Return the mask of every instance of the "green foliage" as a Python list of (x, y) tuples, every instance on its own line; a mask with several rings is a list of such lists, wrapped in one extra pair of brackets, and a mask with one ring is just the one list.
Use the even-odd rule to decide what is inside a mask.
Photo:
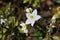
[(60, 18), (60, 5), (58, 8), (58, 12), (53, 15), (54, 16), (57, 18)]
[(18, 19), (17, 21), (15, 16), (11, 16), (8, 18), (9, 22), (8, 20), (9, 25), (11, 22), (13, 25), (13, 27), (18, 26)]
[(23, 3), (25, 3), (29, 2), (29, 0), (24, 0)]
[(3, 12), (4, 11), (0, 10), (0, 14), (3, 14)]
[(7, 30), (8, 29), (3, 28), (3, 32), (4, 34)]
[(42, 28), (41, 27), (37, 26), (38, 30), (40, 30), (41, 32)]
[(59, 3), (60, 3), (60, 0), (56, 1)]
[(15, 21), (15, 17), (13, 16), (11, 16), (8, 18), (9, 22), (10, 23), (14, 23)]
[(0, 32), (0, 40), (2, 38), (2, 34)]
[(23, 3), (27, 3), (27, 2), (33, 6), (34, 7), (40, 7), (40, 2), (43, 2), (45, 0), (23, 0)]
[(18, 21), (17, 19), (14, 26), (18, 26)]
[[(58, 10), (53, 16), (51, 20), (51, 21), (53, 24), (51, 25), (53, 25), (56, 20), (56, 19), (60, 18), (60, 6), (56, 9)], [(51, 27), (55, 27), (56, 26), (51, 26)]]
[(43, 34), (41, 32), (37, 32), (32, 35), (34, 37), (42, 37)]
[(11, 3), (11, 1), (6, 7), (4, 11), (5, 15), (8, 16), (10, 12), (8, 11), (10, 11)]
[(20, 30), (22, 29), (19, 27), (16, 28), (20, 31), (18, 32), (24, 32)]
[(40, 0), (35, 0), (33, 4), (33, 7), (40, 7), (39, 2), (40, 4)]

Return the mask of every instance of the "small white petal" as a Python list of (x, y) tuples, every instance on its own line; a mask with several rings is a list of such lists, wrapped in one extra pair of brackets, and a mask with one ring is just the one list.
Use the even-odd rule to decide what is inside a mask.
[(4, 23), (6, 22), (2, 19), (1, 20), (1, 24)]
[(28, 9), (27, 7), (26, 12), (30, 12), (29, 7)]
[(32, 13), (32, 15), (37, 15), (37, 10), (35, 9)]
[(24, 33), (28, 33), (28, 30), (26, 29), (25, 28)]
[(23, 33), (28, 33), (28, 31), (26, 27), (22, 27), (22, 29), (21, 29)]
[(30, 8), (28, 9), (32, 11), (32, 8)]
[(52, 24), (53, 23), (50, 23), (50, 27)]
[(38, 20), (42, 17), (38, 15), (36, 17), (35, 15), (35, 20)]
[(56, 21), (56, 17), (54, 15), (52, 18), (52, 23), (55, 23)]
[(36, 21), (32, 21), (31, 26), (33, 27), (35, 22)]
[(20, 26), (23, 26), (24, 24), (25, 23), (21, 23)]
[(55, 15), (54, 17), (53, 15), (52, 19), (56, 19)]
[(4, 19), (4, 21), (7, 21), (7, 19)]
[(29, 20), (28, 18), (25, 23), (28, 24), (32, 23), (31, 22), (30, 18)]
[(27, 8), (26, 11), (28, 14), (31, 10), (32, 12), (32, 8)]
[(26, 17), (29, 18), (30, 18), (31, 13), (26, 13)]

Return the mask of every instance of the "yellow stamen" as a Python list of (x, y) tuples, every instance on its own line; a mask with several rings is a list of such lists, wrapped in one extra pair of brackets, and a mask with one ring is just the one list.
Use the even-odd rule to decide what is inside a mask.
[(33, 17), (34, 16), (30, 16), (31, 20)]

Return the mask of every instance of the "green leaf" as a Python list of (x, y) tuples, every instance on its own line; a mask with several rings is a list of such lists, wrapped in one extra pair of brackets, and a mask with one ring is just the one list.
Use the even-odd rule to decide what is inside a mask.
[(30, 0), (24, 0), (23, 3), (26, 3)]
[(41, 27), (37, 26), (38, 30), (40, 30), (41, 32), (42, 28)]
[(9, 25), (11, 23), (13, 24), (13, 28), (14, 27), (18, 26), (18, 21), (15, 16), (11, 16), (8, 18), (9, 22), (8, 20)]
[(9, 15), (10, 5), (11, 7), (11, 2), (6, 6), (5, 11), (5, 15), (8, 16)]
[(60, 12), (59, 12), (53, 15), (57, 18), (60, 18)]
[(2, 40), (5, 40), (5, 36), (4, 34)]
[(33, 3), (32, 2), (32, 0), (29, 0), (29, 4)]
[(46, 0), (41, 0), (41, 2), (42, 2)]
[(0, 40), (2, 38), (2, 34), (0, 32)]
[(17, 20), (14, 25), (15, 26), (19, 25), (18, 24), (18, 20)]
[(21, 32), (21, 28), (18, 26), (17, 28), (19, 31), (20, 32)]
[(3, 32), (4, 34), (7, 30), (8, 29), (3, 28)]
[(41, 0), (35, 0), (33, 4), (31, 5), (34, 7), (40, 7), (40, 4)]
[(59, 3), (60, 3), (60, 0), (56, 1)]
[(10, 16), (8, 19), (10, 23), (15, 23), (15, 16)]
[(41, 32), (37, 32), (35, 33), (31, 36), (38, 37), (42, 37), (42, 33)]
[(0, 14), (3, 14), (3, 12), (4, 11), (0, 10)]
[(60, 6), (56, 9), (59, 11), (52, 16), (55, 16), (56, 18), (60, 18)]

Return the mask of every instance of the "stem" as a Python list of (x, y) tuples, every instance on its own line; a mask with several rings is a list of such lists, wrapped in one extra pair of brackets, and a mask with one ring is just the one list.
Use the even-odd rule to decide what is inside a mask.
[[(50, 36), (51, 37), (51, 31), (50, 28), (47, 26), (46, 28), (49, 30), (47, 31), (47, 40), (51, 40)], [(50, 31), (48, 32), (48, 31)], [(49, 28), (49, 29), (48, 28)]]
[(48, 40), (51, 40), (50, 35), (52, 33), (48, 32)]
[(2, 40), (3, 38), (3, 25), (2, 27)]

